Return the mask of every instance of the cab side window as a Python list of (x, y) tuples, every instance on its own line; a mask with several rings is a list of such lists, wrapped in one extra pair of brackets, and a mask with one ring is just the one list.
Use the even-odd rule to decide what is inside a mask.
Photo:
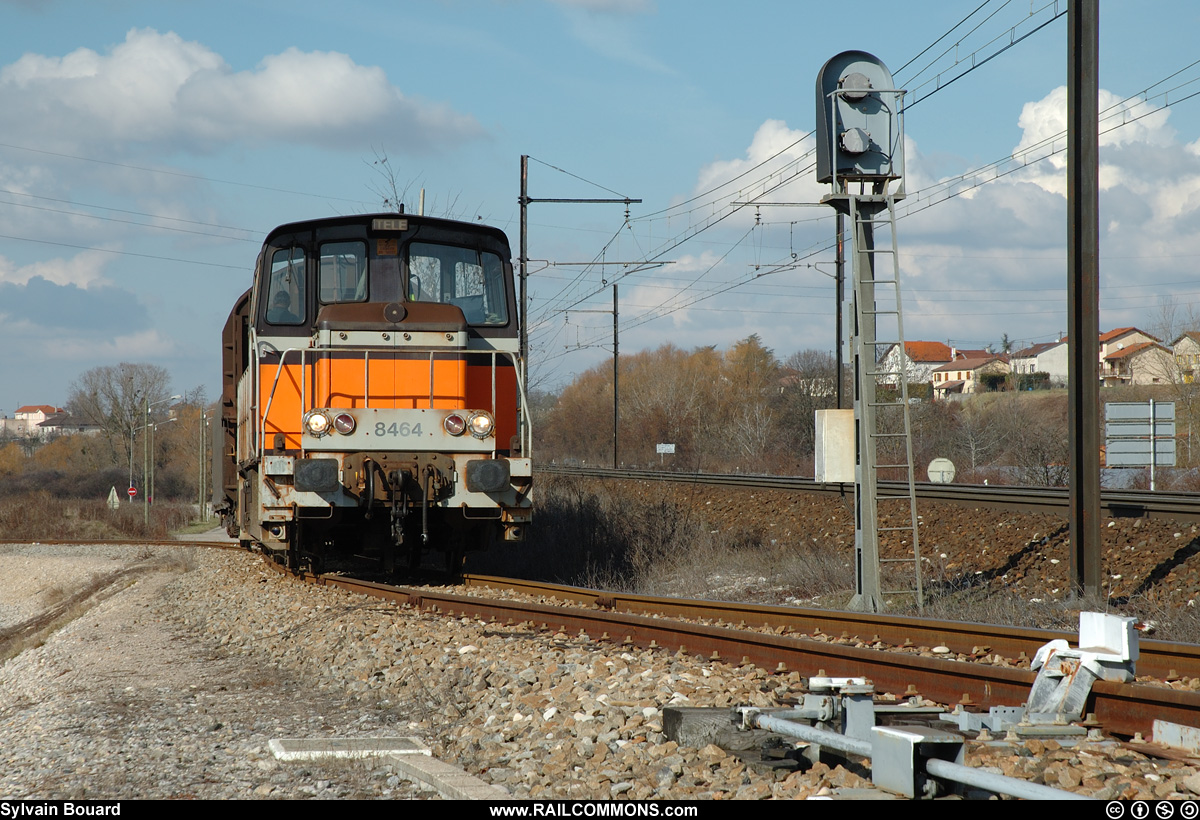
[(306, 314), (305, 290), (306, 274), (306, 266), (303, 248), (297, 247), (276, 250), (272, 255), (267, 300), (266, 318), (269, 323), (279, 325), (299, 325), (304, 323)]

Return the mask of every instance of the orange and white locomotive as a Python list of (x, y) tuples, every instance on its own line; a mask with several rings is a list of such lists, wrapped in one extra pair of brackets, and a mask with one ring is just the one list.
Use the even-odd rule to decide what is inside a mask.
[(256, 265), (253, 286), (236, 302), (223, 331), (222, 447), (213, 499), (231, 535), (275, 554), (294, 568), (316, 566), (338, 553), (377, 556), (389, 567), (419, 567), (436, 552), (440, 568), (457, 571), (465, 551), (484, 548), (493, 540), (520, 541), (532, 516), (530, 443), (510, 249), (503, 231), (482, 225), (401, 213), (326, 218), (283, 225), (268, 234)]

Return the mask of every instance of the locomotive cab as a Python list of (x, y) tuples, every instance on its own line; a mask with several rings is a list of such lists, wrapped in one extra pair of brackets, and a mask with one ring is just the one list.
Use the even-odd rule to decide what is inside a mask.
[[(414, 569), (431, 554), (441, 555), (443, 565), (456, 570), (466, 550), (484, 548), (491, 540), (520, 541), (531, 516), (530, 432), (519, 363), (518, 325), (508, 242), (500, 230), (475, 224), (400, 215), (368, 215), (319, 220), (282, 226), (266, 237), (249, 297), (234, 308), (245, 328), (240, 360), (226, 365), (227, 472), (221, 507), (232, 533), (288, 558), (294, 566), (321, 563), (340, 554), (376, 555), (390, 568), (400, 560)], [(226, 327), (226, 358), (239, 358), (231, 349), (235, 314)]]

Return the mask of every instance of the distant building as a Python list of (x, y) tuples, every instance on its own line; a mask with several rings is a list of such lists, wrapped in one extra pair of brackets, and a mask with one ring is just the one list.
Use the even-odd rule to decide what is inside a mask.
[[(954, 348), (940, 342), (930, 341), (906, 341), (903, 354), (898, 344), (893, 344), (886, 349), (879, 360), (877, 370), (883, 373), (898, 374), (903, 368), (908, 384), (929, 383), (934, 369), (955, 360), (956, 356)], [(885, 375), (880, 378), (881, 383), (894, 385), (899, 382), (896, 375)]]
[(1156, 341), (1145, 341), (1118, 348), (1103, 358), (1101, 365), (1101, 378), (1103, 386), (1117, 386), (1163, 384), (1172, 383), (1175, 366), (1175, 359), (1172, 351)]
[(1200, 368), (1200, 332), (1194, 331), (1189, 331), (1180, 335), (1172, 344), (1172, 348), (1176, 363), (1176, 369), (1181, 381), (1185, 383), (1193, 383)]
[(92, 435), (100, 433), (103, 428), (78, 416), (74, 416), (64, 413), (60, 413), (49, 418), (37, 426), (37, 436), (43, 440), (60, 435)]
[(988, 376), (1005, 376), (1011, 372), (1010, 365), (1004, 356), (991, 354), (985, 357), (956, 360), (935, 369), (932, 374), (933, 384), (933, 392), (935, 400), (985, 392), (989, 389), (986, 386)]
[(1058, 341), (1036, 344), (1010, 355), (1010, 363), (1013, 374), (1024, 375), (1042, 372), (1047, 373), (1051, 384), (1060, 386), (1067, 384), (1069, 351), (1065, 338)]
[(9, 437), (34, 438), (44, 438), (43, 432), (39, 429), (42, 424), (50, 418), (64, 413), (62, 408), (49, 405), (28, 405), (17, 408), (13, 417), (0, 419), (0, 434)]
[(1100, 347), (1099, 358), (1101, 365), (1110, 356), (1115, 353), (1131, 346), (1150, 342), (1161, 343), (1161, 340), (1134, 327), (1126, 327), (1112, 330), (1100, 335), (1099, 340)]

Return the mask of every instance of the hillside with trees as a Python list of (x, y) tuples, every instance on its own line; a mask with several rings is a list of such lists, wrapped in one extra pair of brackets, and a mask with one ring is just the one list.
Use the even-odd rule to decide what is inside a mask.
[[(754, 334), (723, 351), (709, 345), (688, 351), (669, 345), (620, 358), (620, 408), (619, 462), (622, 467), (707, 472), (741, 472), (807, 476), (813, 475), (814, 411), (836, 407), (836, 363), (831, 353), (805, 349), (781, 359)], [(918, 480), (925, 480), (924, 468), (933, 458), (946, 457), (956, 463), (958, 483), (1016, 483), (1040, 486), (1064, 486), (1068, 480), (1067, 402), (1064, 390), (1022, 390), (1013, 378), (992, 391), (945, 401), (930, 401), (927, 384), (910, 385), (914, 456)], [(613, 373), (611, 359), (583, 373), (556, 394), (538, 393), (533, 403), (537, 461), (571, 465), (612, 466)], [(1176, 401), (1179, 409), (1179, 467), (1192, 466), (1190, 402), (1181, 402), (1180, 389), (1196, 392), (1190, 383), (1102, 389), (1102, 401)], [(1182, 469), (1174, 477), (1163, 475), (1161, 487), (1192, 480)], [(842, 375), (846, 406), (854, 390), (848, 369)], [(675, 455), (658, 455), (657, 444), (675, 444)], [(1141, 476), (1130, 474), (1134, 486), (1144, 482)]]
[(163, 368), (148, 364), (123, 363), (87, 370), (72, 384), (65, 409), (68, 416), (88, 425), (89, 433), (32, 433), (0, 439), (0, 475), (4, 496), (39, 490), (61, 498), (104, 498), (114, 486), (124, 500), (130, 481), (138, 490), (138, 502), (144, 498), (152, 475), (156, 500), (198, 501), (202, 462), (207, 483), (211, 437), (205, 432), (202, 454), (201, 430), (207, 408), (202, 388), (172, 397), (169, 373)]
[[(718, 472), (739, 471), (797, 474), (812, 467), (813, 411), (836, 405), (835, 361), (830, 354), (816, 351), (799, 352), (782, 361), (753, 334), (721, 352), (711, 345), (686, 351), (672, 345), (621, 357), (619, 378), (620, 408), (619, 460), (626, 466), (659, 467), (658, 444), (675, 444), (675, 455), (664, 457), (674, 469)], [(534, 408), (539, 460), (612, 466), (613, 377), (611, 361), (584, 372), (560, 391), (552, 402), (544, 394)]]

